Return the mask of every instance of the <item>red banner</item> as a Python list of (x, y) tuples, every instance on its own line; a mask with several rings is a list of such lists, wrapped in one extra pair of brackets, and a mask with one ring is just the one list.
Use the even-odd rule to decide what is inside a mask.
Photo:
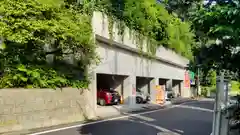
[(132, 89), (133, 87), (132, 91), (132, 95), (136, 95), (136, 89), (134, 85), (132, 85)]
[(188, 71), (186, 71), (185, 74), (184, 82), (184, 86), (188, 88), (190, 87), (190, 77)]

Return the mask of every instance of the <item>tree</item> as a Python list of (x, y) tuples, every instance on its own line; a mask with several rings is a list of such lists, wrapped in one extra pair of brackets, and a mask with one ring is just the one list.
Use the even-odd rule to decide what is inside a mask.
[[(213, 69), (217, 71), (226, 71), (229, 75), (237, 73), (239, 76), (240, 72), (240, 40), (239, 42), (240, 28), (239, 24), (240, 22), (240, 5), (239, 1), (232, 0), (230, 1), (217, 0), (213, 6), (212, 3), (214, 1), (209, 1), (210, 4), (208, 4), (195, 12), (190, 18), (197, 33), (198, 37), (198, 41), (200, 41), (200, 47), (196, 48), (194, 54), (198, 56), (198, 61), (206, 71)], [(239, 122), (240, 120), (239, 95), (238, 98), (238, 105), (234, 106), (232, 111), (234, 112), (231, 118)], [(240, 122), (231, 128), (240, 130)]]
[(198, 6), (203, 5), (200, 3), (203, 3), (203, 0), (168, 0), (164, 1), (161, 1), (166, 5), (166, 9), (171, 13), (175, 13), (183, 20), (188, 20), (189, 17), (192, 11), (193, 12), (198, 8), (200, 7)]
[(204, 7), (197, 11), (191, 17), (194, 27), (199, 34), (197, 35), (201, 35), (202, 45), (197, 48), (195, 52), (199, 59), (199, 63), (203, 64), (207, 69), (213, 68), (219, 70), (225, 69), (228, 70), (239, 73), (240, 65), (237, 61), (240, 61), (239, 40), (239, 24), (240, 22), (239, 17), (240, 7), (238, 1), (229, 1), (227, 2), (217, 1), (216, 5), (208, 7)]

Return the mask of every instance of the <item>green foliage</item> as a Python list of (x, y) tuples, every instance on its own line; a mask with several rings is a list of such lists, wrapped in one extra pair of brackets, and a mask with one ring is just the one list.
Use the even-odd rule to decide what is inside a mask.
[(232, 81), (231, 84), (232, 87), (231, 90), (234, 91), (240, 92), (240, 82), (238, 81)]
[[(194, 40), (194, 33), (192, 32), (189, 24), (185, 22), (183, 22), (179, 19), (177, 18), (173, 18), (171, 22), (168, 26), (168, 30), (169, 40), (168, 47), (174, 50), (180, 54), (189, 58), (191, 58), (192, 54), (191, 47), (192, 44), (193, 46)], [(182, 51), (185, 50), (187, 51)]]
[[(26, 88), (36, 87), (45, 88), (50, 87), (54, 88), (59, 87), (87, 87), (88, 81), (87, 70), (88, 66), (97, 61), (95, 50), (95, 46), (92, 37), (91, 15), (95, 7), (99, 10), (104, 12), (111, 17), (112, 22), (118, 19), (120, 32), (117, 34), (123, 34), (125, 25), (139, 33), (137, 36), (139, 47), (142, 48), (143, 36), (148, 37), (148, 44), (147, 48), (150, 53), (154, 54), (159, 45), (163, 45), (174, 50), (179, 53), (189, 58), (192, 56), (191, 49), (194, 44), (194, 35), (188, 22), (183, 22), (174, 15), (168, 13), (163, 4), (157, 4), (155, 0), (146, 1), (142, 0), (137, 1), (133, 0), (118, 1), (112, 0), (103, 0), (97, 1), (84, 0), (80, 2), (75, 0), (11, 0), (2, 0), (0, 3), (0, 34), (2, 43), (0, 53), (0, 69), (3, 73), (0, 82), (0, 87), (28, 87)], [(110, 36), (114, 35), (110, 29)], [(109, 25), (111, 30), (113, 25)], [(151, 59), (153, 55), (149, 55)]]
[(11, 71), (7, 72), (5, 72), (4, 76), (1, 81), (0, 83), (0, 87), (3, 88), (21, 87), (28, 88), (51, 88), (68, 87), (68, 86), (80, 88), (85, 88), (88, 86), (88, 82), (84, 80), (71, 80), (67, 78), (65, 78), (67, 77), (63, 74), (56, 73), (58, 72), (52, 68), (42, 67), (30, 66), (26, 67), (23, 65), (18, 65), (16, 69), (11, 69)]
[(217, 79), (216, 71), (214, 70), (210, 70), (207, 76), (208, 80), (208, 84), (211, 86), (216, 86), (216, 77)]
[[(203, 7), (196, 11), (191, 17), (194, 27), (199, 34), (198, 35), (201, 39), (201, 44), (195, 53), (199, 59), (199, 63), (203, 65), (203, 68), (209, 69), (213, 68), (217, 70), (221, 70), (226, 69), (235, 72), (239, 74), (240, 65), (238, 61), (240, 61), (240, 53), (239, 49), (240, 45), (239, 38), (240, 31), (239, 26), (240, 20), (238, 19), (240, 16), (239, 12), (240, 6), (238, 1), (232, 0), (234, 1), (217, 1), (216, 5), (208, 7)], [(218, 43), (214, 42), (218, 39)]]
[[(43, 0), (2, 0), (0, 3), (0, 33), (4, 47), (0, 53), (0, 62), (1, 66), (0, 68), (3, 73), (3, 75), (0, 81), (0, 87), (34, 87), (39, 88), (53, 87), (51, 88), (60, 87), (68, 87), (72, 86), (79, 87), (87, 87), (88, 81), (86, 73), (86, 68), (96, 60), (95, 47), (92, 37), (91, 16), (82, 8), (80, 9), (77, 7), (61, 1), (52, 0), (47, 2)], [(66, 68), (60, 70), (59, 65)], [(74, 70), (78, 71), (77, 74), (72, 71)], [(81, 77), (75, 77), (78, 73)], [(70, 58), (70, 60), (66, 60), (66, 58)]]
[[(178, 53), (189, 58), (192, 56), (191, 51), (191, 47), (194, 43), (194, 35), (190, 28), (190, 24), (187, 22), (183, 22), (179, 19), (173, 15), (168, 13), (163, 4), (159, 4), (154, 0), (137, 0), (139, 1), (133, 0), (124, 0), (119, 1), (115, 0), (102, 0), (100, 1), (96, 1), (96, 5), (98, 6), (98, 10), (102, 11), (106, 13), (110, 16), (113, 16), (119, 20), (123, 21), (129, 28), (136, 31), (150, 40), (147, 45), (148, 50), (151, 54), (155, 53), (157, 48), (161, 45), (163, 45), (169, 48), (174, 49)], [(143, 41), (143, 38), (139, 39)]]
[(210, 96), (208, 94), (212, 93), (216, 93), (216, 86), (201, 86), (201, 95), (205, 97)]
[(192, 12), (196, 12), (194, 10), (200, 5), (202, 5), (199, 3), (203, 3), (203, 0), (167, 0), (163, 2), (162, 3), (166, 5), (166, 9), (171, 13), (173, 12), (177, 14), (181, 19), (188, 20), (188, 19)]
[(207, 87), (201, 87), (201, 96), (207, 97), (208, 95), (208, 91), (209, 91)]

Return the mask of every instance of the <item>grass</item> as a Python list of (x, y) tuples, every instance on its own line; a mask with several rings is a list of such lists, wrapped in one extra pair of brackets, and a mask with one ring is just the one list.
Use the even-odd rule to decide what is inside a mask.
[[(240, 82), (236, 81), (231, 81), (231, 91), (230, 89), (229, 94), (233, 96), (236, 95), (240, 95)], [(205, 96), (207, 95), (207, 93), (211, 92), (215, 93), (216, 91), (216, 86), (203, 86), (201, 87), (202, 91), (202, 95)]]

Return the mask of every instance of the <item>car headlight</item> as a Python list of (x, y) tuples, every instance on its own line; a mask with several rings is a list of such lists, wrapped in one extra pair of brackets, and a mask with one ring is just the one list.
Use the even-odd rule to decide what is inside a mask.
[(112, 94), (107, 92), (106, 95), (108, 96), (112, 96), (110, 95)]

